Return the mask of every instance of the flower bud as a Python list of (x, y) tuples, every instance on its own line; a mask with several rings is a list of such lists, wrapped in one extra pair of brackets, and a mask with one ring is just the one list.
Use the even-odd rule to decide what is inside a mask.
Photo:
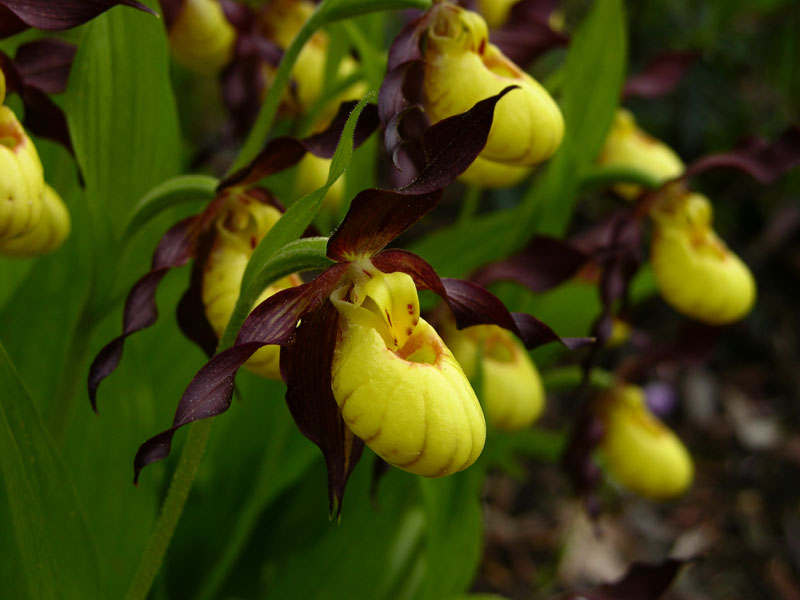
[(457, 330), (453, 323), (445, 329), (445, 341), (467, 376), (474, 381), (477, 377), (482, 383), (479, 396), (489, 420), (496, 429), (513, 430), (528, 427), (538, 418), (544, 407), (545, 393), (539, 374), (525, 349), (510, 332), (495, 325), (480, 325)]
[[(638, 127), (632, 113), (620, 107), (615, 114), (613, 125), (597, 160), (598, 165), (613, 167), (632, 167), (648, 173), (663, 183), (681, 175), (684, 170), (684, 164), (675, 152), (664, 143), (652, 137)], [(633, 184), (617, 184), (613, 188), (622, 198), (633, 199), (641, 193), (640, 186)]]
[[(331, 163), (331, 159), (321, 158), (309, 152), (305, 154), (298, 164), (295, 182), (295, 191), (299, 198), (324, 186), (327, 181)], [(334, 212), (338, 210), (345, 192), (345, 175), (342, 175), (329, 189), (323, 200), (323, 205), (327, 210)]]
[[(275, 207), (261, 203), (246, 196), (229, 197), (230, 209), (222, 214), (216, 224), (217, 234), (204, 266), (202, 292), (202, 298), (209, 322), (218, 337), (222, 335), (239, 296), (241, 281), (248, 261), (253, 251), (260, 241), (278, 220), (281, 214)], [(263, 377), (280, 381), (279, 358), (279, 346), (269, 345), (258, 350), (244, 365), (253, 372)], [(292, 274), (277, 281), (267, 287), (256, 301), (256, 305), (280, 290), (300, 284), (299, 276)]]
[[(353, 289), (341, 288), (330, 297), (340, 314), (340, 336), (336, 346), (332, 367), (332, 390), (345, 422), (351, 431), (387, 462), (399, 468), (422, 476), (439, 477), (464, 469), (474, 462), (482, 450), (485, 439), (485, 421), (476, 397), (460, 366), (432, 326), (419, 316), (418, 296), (412, 279), (404, 273), (382, 273), (373, 269), (370, 281)], [(354, 297), (358, 287), (363, 292)]]
[[(303, 47), (292, 69), (291, 76), (295, 83), (293, 95), (288, 93), (285, 102), (291, 110), (302, 113), (309, 113), (321, 97), (325, 80), (325, 67), (329, 43), (328, 35), (322, 31), (317, 31)], [(268, 5), (260, 15), (259, 24), (263, 35), (285, 50), (305, 23), (315, 11), (314, 4), (305, 0), (275, 0)], [(327, 123), (333, 116), (340, 103), (347, 100), (360, 99), (368, 91), (365, 82), (358, 82), (345, 90), (319, 115), (318, 122)], [(358, 63), (350, 56), (344, 56), (339, 64), (336, 79), (345, 79), (358, 69)], [(274, 71), (269, 66), (265, 73), (268, 83), (274, 77)]]
[(69, 212), (57, 192), (45, 183), (43, 198), (43, 209), (41, 217), (35, 226), (25, 233), (12, 239), (0, 242), (0, 253), (13, 256), (28, 257), (50, 253), (60, 246), (68, 236), (71, 228)]
[(469, 184), (484, 188), (507, 188), (516, 185), (526, 178), (532, 171), (531, 167), (511, 165), (482, 158), (478, 156), (463, 174), (459, 175), (459, 180)]
[(236, 38), (236, 31), (226, 18), (219, 0), (185, 0), (181, 10), (171, 27), (169, 33), (170, 46), (175, 59), (181, 64), (194, 71), (206, 74), (213, 74), (217, 72), (231, 60)]
[(685, 492), (691, 483), (694, 469), (692, 460), (686, 448), (677, 436), (649, 411), (646, 405), (643, 390), (637, 386), (625, 385), (609, 391), (600, 400), (599, 404), (605, 431), (599, 446), (606, 469), (615, 480), (630, 491), (650, 499), (663, 500), (677, 496)]
[(666, 301), (682, 314), (712, 325), (722, 325), (743, 318), (750, 310), (755, 301), (756, 289), (754, 278), (746, 264), (724, 244), (712, 227), (712, 206), (705, 196), (695, 193), (680, 192), (663, 195), (655, 204), (651, 212), (653, 227), (651, 246), (651, 264), (661, 294)]
[(429, 119), (433, 123), (468, 110), (476, 103), (500, 92), (508, 86), (515, 85), (519, 88), (511, 91), (498, 102), (495, 108), (492, 126), (481, 158), (516, 166), (533, 166), (551, 157), (562, 141), (564, 126), (563, 118), (556, 103), (541, 85), (502, 54), (498, 48), (489, 42), (486, 22), (477, 14), (448, 3), (434, 5), (431, 14), (431, 23), (427, 31), (424, 83), (424, 106)]
[(0, 106), (0, 183), (0, 242), (4, 242), (26, 234), (34, 228), (42, 217), (44, 188), (43, 170), (36, 148), (13, 113), (8, 107)]

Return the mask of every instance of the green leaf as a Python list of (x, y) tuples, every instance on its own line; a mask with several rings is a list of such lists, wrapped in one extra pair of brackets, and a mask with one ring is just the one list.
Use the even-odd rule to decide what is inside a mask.
[(100, 597), (98, 578), (97, 556), (75, 490), (64, 465), (27, 391), (24, 387), (2, 344), (0, 344), (0, 465), (8, 493), (13, 528), (30, 597), (38, 599), (80, 599)]
[(432, 0), (327, 0), (321, 4), (318, 13), (322, 23), (326, 23), (378, 11), (406, 9), (417, 9), (426, 10), (432, 6)]
[(135, 207), (126, 221), (121, 239), (123, 245), (128, 241), (143, 227), (159, 214), (168, 209), (181, 204), (196, 204), (200, 205), (207, 202), (214, 197), (219, 180), (217, 178), (205, 175), (182, 175), (167, 180), (150, 189), (141, 199)]
[(600, 150), (610, 127), (619, 99), (626, 66), (626, 33), (622, 0), (607, 0), (596, 3), (574, 36), (567, 56), (561, 109), (565, 119), (565, 137), (559, 150), (547, 167), (542, 178), (527, 191), (519, 210), (519, 220), (513, 236), (515, 248), (519, 248), (536, 233), (560, 236), (569, 224), (577, 196), (581, 173), (592, 163)]
[[(330, 188), (344, 172), (349, 164), (353, 153), (353, 135), (357, 121), (366, 104), (376, 96), (372, 90), (353, 109), (343, 129), (339, 143), (332, 158), (327, 181), (323, 187), (301, 198), (291, 205), (275, 225), (264, 237), (253, 252), (243, 275), (239, 296), (225, 331), (220, 339), (219, 350), (225, 349), (233, 343), (235, 335), (260, 294), (270, 282), (274, 280), (274, 266), (271, 259), (283, 247), (300, 237), (313, 220)], [(286, 250), (274, 259), (280, 263), (290, 259), (281, 258)], [(302, 244), (294, 248), (303, 248)]]

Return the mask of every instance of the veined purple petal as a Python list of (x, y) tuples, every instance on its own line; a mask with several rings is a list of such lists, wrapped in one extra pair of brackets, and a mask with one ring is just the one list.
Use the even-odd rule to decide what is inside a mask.
[(400, 32), (394, 40), (389, 50), (387, 64), (387, 71), (391, 71), (401, 64), (413, 60), (418, 60), (422, 58), (422, 53), (420, 47), (420, 37), (423, 31), (427, 17), (427, 13), (408, 23)]
[(18, 70), (26, 86), (32, 86), (49, 94), (62, 93), (66, 88), (67, 82), (77, 47), (59, 39), (39, 39), (22, 45), (16, 50), (15, 61)]
[(231, 402), (235, 376), (239, 369), (257, 350), (266, 345), (287, 344), (295, 335), (297, 322), (316, 310), (325, 302), (347, 268), (346, 263), (332, 266), (311, 282), (303, 285), (282, 290), (271, 296), (255, 308), (241, 328), (235, 345), (217, 354), (201, 368), (187, 387), (178, 404), (171, 428), (151, 438), (141, 445), (134, 460), (134, 482), (138, 481), (141, 470), (147, 465), (167, 457), (171, 449), (172, 438), (177, 429), (194, 421), (219, 415), (227, 410)]
[(26, 128), (37, 136), (49, 139), (62, 145), (72, 154), (73, 149), (65, 114), (57, 104), (43, 91), (33, 86), (25, 86), (21, 94), (25, 110), (23, 124)]
[(531, 316), (523, 313), (510, 313), (503, 303), (489, 291), (474, 282), (447, 278), (440, 278), (429, 264), (420, 257), (408, 251), (396, 249), (390, 249), (377, 254), (370, 260), (378, 269), (388, 273), (398, 271), (406, 273), (411, 276), (418, 288), (432, 291), (441, 297), (453, 312), (458, 327), (462, 328), (474, 325), (489, 324), (499, 325), (517, 335), (529, 349), (557, 340), (571, 350), (591, 343), (591, 338), (561, 338), (545, 324)]
[(173, 226), (162, 238), (154, 254), (150, 271), (133, 286), (126, 300), (123, 315), (123, 333), (103, 347), (94, 360), (90, 368), (88, 383), (88, 392), (93, 409), (97, 411), (96, 400), (97, 389), (101, 381), (115, 370), (121, 358), (125, 339), (131, 334), (154, 324), (158, 317), (158, 310), (155, 301), (155, 293), (160, 282), (170, 269), (184, 264), (194, 255), (196, 242), (195, 227), (199, 217), (190, 217)]
[(180, 329), (185, 336), (194, 343), (209, 357), (213, 356), (218, 343), (218, 339), (206, 315), (205, 305), (202, 300), (203, 259), (199, 259), (193, 264), (190, 279), (190, 285), (179, 302), (176, 312), (176, 318)]
[(327, 247), (327, 256), (336, 261), (346, 261), (373, 255), (417, 222), (426, 214), (435, 207), (442, 195), (441, 188), (419, 194), (408, 194), (397, 191), (373, 189), (368, 189), (359, 193), (353, 200), (349, 210), (340, 226), (330, 238)]
[(342, 500), (348, 478), (360, 457), (364, 446), (363, 441), (352, 434), (345, 424), (331, 388), (331, 368), (338, 332), (338, 311), (330, 302), (326, 302), (321, 308), (305, 317), (297, 329), (294, 341), (281, 349), (281, 372), (287, 384), (286, 402), (294, 420), (302, 434), (319, 447), (323, 454), (327, 466), (329, 503), (331, 515), (341, 516)]
[(557, 286), (571, 278), (589, 259), (588, 255), (568, 242), (544, 236), (536, 236), (522, 252), (507, 259), (490, 264), (480, 269), (469, 278), (484, 286), (500, 281), (512, 281), (525, 286), (535, 292), (544, 292)]
[(86, 22), (113, 7), (119, 5), (124, 5), (157, 15), (154, 11), (145, 5), (134, 0), (61, 0), (57, 2), (50, 0), (0, 0), (0, 6), (6, 7), (28, 26), (45, 30), (63, 30), (71, 28)]
[(658, 98), (671, 92), (680, 83), (689, 67), (698, 55), (694, 52), (679, 52), (665, 52), (655, 56), (641, 72), (629, 78), (623, 87), (623, 98), (637, 97), (646, 98)]
[(759, 139), (751, 139), (742, 147), (731, 152), (709, 155), (699, 159), (687, 167), (685, 176), (690, 177), (714, 168), (731, 168), (739, 170), (749, 175), (762, 183), (770, 183), (794, 167), (800, 165), (800, 127), (793, 125), (785, 130), (775, 141), (769, 142)]
[(425, 165), (420, 168), (416, 178), (407, 186), (397, 191), (417, 194), (430, 192), (436, 189), (445, 187), (468, 168), (484, 148), (491, 128), (495, 105), (506, 94), (513, 91), (518, 86), (509, 86), (497, 94), (478, 102), (468, 111), (442, 120), (430, 127), (423, 136), (422, 145), (425, 161)]

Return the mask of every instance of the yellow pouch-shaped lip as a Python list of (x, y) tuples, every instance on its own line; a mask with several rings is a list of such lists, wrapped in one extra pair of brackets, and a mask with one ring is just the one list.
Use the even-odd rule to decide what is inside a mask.
[(480, 368), (482, 385), (479, 396), (491, 424), (499, 430), (515, 430), (531, 426), (540, 415), (544, 407), (545, 392), (538, 372), (524, 347), (507, 331), (495, 325), (480, 325), (457, 330), (453, 324), (445, 328), (445, 341), (469, 378), (475, 380)]
[[(416, 297), (416, 290), (409, 276), (401, 273), (377, 275), (394, 280), (389, 285), (373, 284), (371, 289), (364, 285), (365, 294), (356, 305), (343, 287), (330, 297), (341, 314), (341, 330), (332, 365), (332, 390), (347, 426), (384, 460), (399, 468), (422, 476), (439, 477), (464, 469), (477, 460), (485, 440), (485, 422), (478, 401), (460, 366), (434, 329), (423, 319), (411, 315), (415, 302), (410, 295), (398, 293), (404, 288)], [(408, 317), (417, 322), (409, 331)]]
[(462, 182), (484, 188), (500, 189), (514, 186), (524, 180), (532, 171), (531, 167), (511, 165), (482, 158), (478, 156), (475, 160), (458, 178)]
[(712, 212), (710, 202), (703, 195), (693, 193), (668, 196), (656, 204), (651, 213), (654, 225), (651, 244), (651, 263), (660, 292), (666, 301), (682, 314), (709, 324), (722, 325), (741, 319), (749, 312), (755, 302), (756, 292), (755, 280), (746, 264), (724, 244), (712, 228)]
[(69, 235), (71, 224), (69, 213), (63, 201), (54, 189), (45, 183), (45, 189), (43, 197), (43, 213), (38, 223), (26, 233), (15, 238), (0, 243), (0, 253), (14, 256), (27, 257), (50, 253), (60, 246)]
[[(228, 213), (217, 225), (217, 235), (204, 266), (202, 296), (208, 320), (217, 336), (221, 336), (232, 313), (239, 295), (241, 281), (249, 258), (258, 243), (280, 217), (280, 212), (271, 206), (251, 201), (245, 205)], [(258, 350), (245, 364), (251, 372), (269, 379), (281, 381), (279, 365), (279, 346), (269, 345)], [(256, 301), (254, 306), (281, 290), (302, 283), (297, 275), (289, 275), (267, 287)]]
[(183, 7), (169, 31), (170, 46), (175, 59), (186, 67), (199, 73), (212, 74), (217, 72), (231, 60), (236, 38), (235, 30), (225, 17), (223, 9), (218, 0), (185, 0)]
[(612, 477), (626, 488), (644, 497), (660, 500), (668, 499), (683, 494), (692, 482), (694, 469), (692, 460), (686, 448), (677, 436), (650, 412), (646, 405), (643, 390), (636, 386), (626, 385), (611, 390), (599, 402), (605, 426), (605, 431), (600, 447), (605, 466)]
[(44, 178), (42, 166), (35, 147), (14, 114), (8, 107), (0, 106), (0, 175), (0, 241), (11, 240), (32, 230), (42, 217), (44, 189)]
[[(613, 167), (631, 167), (649, 173), (662, 183), (680, 176), (686, 167), (679, 156), (667, 145), (649, 135), (638, 127), (632, 113), (620, 107), (616, 112), (612, 128), (597, 160), (598, 165)], [(624, 198), (633, 199), (641, 193), (641, 187), (633, 184), (618, 184), (612, 189)]]
[(424, 80), (425, 110), (432, 123), (469, 110), (476, 103), (514, 85), (519, 87), (500, 99), (495, 108), (492, 126), (481, 158), (517, 166), (530, 166), (540, 163), (553, 155), (563, 139), (564, 127), (563, 117), (556, 103), (541, 85), (502, 54), (500, 50), (489, 42), (486, 23), (479, 15), (447, 3), (443, 3), (434, 7), (427, 37)]

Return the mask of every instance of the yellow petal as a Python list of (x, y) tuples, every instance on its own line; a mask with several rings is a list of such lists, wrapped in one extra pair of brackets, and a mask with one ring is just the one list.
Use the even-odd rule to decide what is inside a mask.
[(563, 118), (556, 103), (541, 85), (502, 54), (500, 50), (489, 42), (486, 22), (477, 14), (448, 3), (441, 3), (434, 7), (428, 33), (425, 60), (424, 91), (425, 95), (424, 107), (432, 123), (468, 110), (476, 103), (498, 93), (510, 85), (519, 86), (499, 101), (495, 108), (493, 122), (486, 145), (480, 156), (485, 159), (517, 166), (533, 166), (552, 156), (562, 141), (564, 129)]
[[(611, 167), (631, 167), (649, 173), (661, 182), (665, 182), (678, 176), (684, 171), (684, 164), (675, 152), (664, 143), (652, 137), (638, 127), (632, 114), (621, 107), (616, 113), (613, 125), (597, 160), (598, 164)], [(631, 200), (641, 193), (641, 187), (633, 184), (616, 184), (613, 189), (622, 196)]]
[(26, 233), (15, 238), (0, 243), (0, 253), (15, 256), (28, 257), (50, 253), (60, 246), (69, 235), (71, 225), (69, 213), (63, 201), (54, 189), (45, 183), (43, 199), (43, 210), (42, 215), (37, 224)]
[[(226, 213), (217, 224), (217, 235), (204, 266), (202, 290), (202, 298), (208, 320), (217, 336), (222, 335), (238, 298), (242, 278), (249, 258), (257, 244), (280, 217), (280, 212), (271, 206), (247, 199), (247, 202)], [(248, 369), (265, 378), (281, 380), (279, 365), (279, 346), (270, 345), (260, 349), (244, 364)], [(255, 302), (254, 306), (280, 290), (300, 284), (300, 279), (294, 274), (275, 282), (266, 288)], [(239, 199), (231, 199), (235, 204)]]
[(495, 325), (480, 325), (458, 330), (452, 324), (444, 329), (444, 340), (470, 379), (478, 378), (479, 368), (482, 385), (479, 395), (488, 418), (494, 427), (503, 430), (513, 430), (528, 427), (534, 423), (544, 408), (545, 393), (539, 374), (524, 347), (510, 332)]
[(654, 225), (651, 243), (651, 263), (659, 290), (666, 301), (682, 314), (709, 324), (720, 325), (741, 319), (749, 312), (755, 302), (756, 290), (755, 280), (746, 264), (726, 246), (711, 227), (711, 205), (704, 196), (692, 193), (668, 197), (656, 204), (651, 214)]
[[(419, 475), (434, 477), (443, 476), (466, 468), (478, 458), (485, 440), (485, 422), (477, 399), (460, 366), (434, 329), (418, 315), (418, 300), (415, 316), (407, 307), (416, 303), (402, 293), (406, 287), (398, 281), (408, 275), (395, 273), (388, 284), (372, 283), (382, 275), (374, 276), (364, 287), (368, 297), (359, 305), (351, 303), (345, 291), (339, 289), (331, 298), (341, 315), (341, 329), (332, 366), (332, 389), (347, 426), (384, 460), (397, 467)], [(415, 321), (411, 334), (400, 337), (396, 346), (393, 335)], [(383, 307), (394, 307), (387, 317), (383, 312)]]
[(0, 106), (0, 183), (0, 241), (7, 241), (25, 234), (33, 229), (41, 218), (43, 209), (44, 183), (43, 169), (35, 147), (14, 114), (8, 107)]
[(237, 33), (225, 17), (223, 9), (218, 0), (185, 0), (182, 8), (169, 32), (170, 46), (175, 59), (188, 68), (200, 73), (213, 74), (217, 72), (231, 60)]
[(650, 412), (645, 403), (643, 389), (631, 385), (612, 389), (601, 401), (605, 431), (600, 447), (605, 466), (612, 477), (626, 488), (644, 497), (661, 500), (672, 498), (685, 492), (692, 482), (694, 469), (692, 460), (686, 448), (677, 436)]

